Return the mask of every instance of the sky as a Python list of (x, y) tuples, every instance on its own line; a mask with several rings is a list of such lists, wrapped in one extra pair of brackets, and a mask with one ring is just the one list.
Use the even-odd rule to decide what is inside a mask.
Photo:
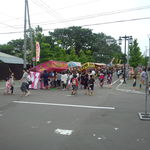
[[(48, 35), (48, 31), (52, 31), (57, 28), (66, 28), (70, 26), (82, 26), (83, 28), (87, 28), (91, 29), (95, 33), (100, 33), (102, 32), (109, 36), (109, 35), (113, 37), (118, 40), (120, 35), (122, 37), (127, 36), (131, 36), (138, 41), (140, 49), (144, 55), (148, 55), (150, 32), (150, 0), (28, 0), (30, 17), (31, 27), (34, 28), (38, 25), (42, 27), (45, 35)], [(25, 0), (1, 0), (0, 11), (0, 44), (5, 44), (10, 41), (21, 38), (23, 39), (24, 33), (23, 34), (24, 28), (24, 8)], [(124, 39), (122, 42), (122, 50), (124, 53)]]

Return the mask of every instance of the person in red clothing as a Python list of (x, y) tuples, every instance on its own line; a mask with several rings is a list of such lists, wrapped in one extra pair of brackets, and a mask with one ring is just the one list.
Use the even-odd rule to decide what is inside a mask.
[(73, 75), (73, 77), (71, 81), (72, 83), (72, 90), (71, 94), (73, 95), (77, 94), (78, 84), (78, 82), (77, 75)]
[(99, 77), (99, 84), (101, 88), (103, 88), (104, 80), (105, 76), (102, 70)]

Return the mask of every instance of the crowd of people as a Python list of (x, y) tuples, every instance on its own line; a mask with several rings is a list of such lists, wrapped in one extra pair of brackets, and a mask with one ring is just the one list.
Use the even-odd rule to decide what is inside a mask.
[(45, 83), (44, 84), (44, 89), (47, 89), (51, 87), (62, 88), (62, 90), (72, 89), (72, 93), (70, 94), (76, 94), (78, 89), (84, 89), (88, 91), (86, 93), (89, 95), (93, 95), (95, 81), (98, 79), (99, 81), (99, 86), (102, 87), (103, 87), (104, 81), (107, 80), (107, 84), (111, 87), (112, 78), (113, 74), (113, 70), (103, 69), (100, 70), (102, 71), (97, 71), (93, 69), (93, 70), (84, 71), (80, 72), (76, 71), (70, 72), (71, 71), (61, 72), (51, 72), (49, 73), (45, 70), (43, 74), (41, 76), (41, 82)]
[[(121, 78), (123, 78), (123, 69), (105, 68), (99, 70), (94, 69), (81, 71), (76, 70), (70, 71), (68, 70), (64, 72), (59, 72), (53, 71), (49, 72), (45, 70), (41, 75), (40, 78), (41, 85), (43, 85), (42, 89), (56, 88), (64, 90), (71, 90), (71, 94), (74, 95), (76, 95), (78, 90), (80, 89), (84, 89), (85, 90), (85, 94), (90, 95), (90, 96), (94, 94), (94, 85), (96, 82), (97, 80), (99, 87), (103, 88), (103, 84), (107, 84), (110, 89), (112, 86), (112, 78), (115, 71), (116, 73), (116, 77)], [(23, 69), (23, 75), (21, 79), (20, 78), (21, 83), (21, 87), (20, 88), (24, 96), (28, 96), (30, 93), (29, 85), (33, 83), (32, 82), (30, 76), (30, 71), (26, 69)], [(13, 94), (14, 88), (14, 73), (11, 73), (10, 77), (6, 79), (6, 87), (4, 93), (5, 94)], [(146, 70), (142, 69), (144, 70), (140, 73), (140, 88), (145, 84), (146, 80)], [(135, 88), (137, 84), (136, 79), (137, 81), (137, 76), (135, 73), (132, 78), (133, 78), (133, 87)], [(149, 90), (150, 92), (150, 87)]]

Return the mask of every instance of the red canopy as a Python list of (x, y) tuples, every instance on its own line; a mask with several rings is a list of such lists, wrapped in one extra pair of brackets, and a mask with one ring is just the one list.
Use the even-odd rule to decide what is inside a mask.
[(45, 62), (36, 66), (30, 70), (42, 73), (44, 70), (47, 70), (48, 72), (53, 71), (59, 72), (64, 71), (68, 69), (68, 64), (66, 62), (54, 61), (49, 61)]

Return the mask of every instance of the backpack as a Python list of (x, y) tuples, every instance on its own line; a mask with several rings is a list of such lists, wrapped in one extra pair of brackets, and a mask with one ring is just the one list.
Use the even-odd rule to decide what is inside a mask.
[(76, 79), (73, 79), (72, 84), (75, 85), (76, 85)]

